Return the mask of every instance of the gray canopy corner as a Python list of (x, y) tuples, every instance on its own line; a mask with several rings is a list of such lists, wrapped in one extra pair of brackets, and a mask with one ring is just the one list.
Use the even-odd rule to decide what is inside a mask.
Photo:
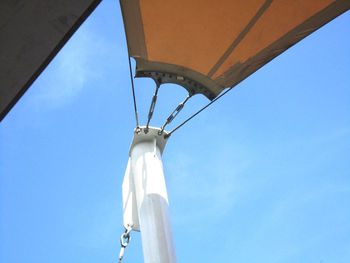
[(102, 0), (40, 0), (24, 1), (4, 0), (0, 2), (0, 122), (40, 74), (74, 33), (85, 20), (93, 11)]

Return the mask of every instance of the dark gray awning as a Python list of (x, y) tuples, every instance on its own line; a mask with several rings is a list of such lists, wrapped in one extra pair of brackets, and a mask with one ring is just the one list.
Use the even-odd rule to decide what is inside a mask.
[(83, 22), (91, 13), (102, 0), (34, 0), (28, 1), (2, 0), (0, 3), (0, 120), (2, 120), (5, 116), (44, 69), (73, 34)]

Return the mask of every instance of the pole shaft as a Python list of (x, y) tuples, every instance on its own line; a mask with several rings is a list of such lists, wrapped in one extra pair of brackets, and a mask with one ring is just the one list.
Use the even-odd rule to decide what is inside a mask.
[(136, 144), (131, 150), (131, 164), (136, 196), (136, 200), (138, 212), (144, 258), (144, 263), (175, 263), (176, 259), (172, 232), (169, 213), (168, 199), (160, 151), (156, 145), (156, 141), (147, 141)]

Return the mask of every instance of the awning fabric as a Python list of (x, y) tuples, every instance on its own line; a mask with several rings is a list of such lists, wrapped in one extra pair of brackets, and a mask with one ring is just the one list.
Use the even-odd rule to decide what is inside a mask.
[(73, 34), (102, 0), (56, 0), (52, 1), (44, 0), (16, 1), (12, 0), (2, 0), (0, 3), (0, 122), (44, 69)]
[(350, 8), (350, 0), (180, 0), (120, 0), (128, 45), (129, 55), (136, 60), (136, 77), (150, 77), (161, 83), (178, 83), (188, 90), (190, 94), (200, 93), (212, 100), (225, 88), (235, 86), (254, 72), (290, 47), (325, 24), (346, 11)]

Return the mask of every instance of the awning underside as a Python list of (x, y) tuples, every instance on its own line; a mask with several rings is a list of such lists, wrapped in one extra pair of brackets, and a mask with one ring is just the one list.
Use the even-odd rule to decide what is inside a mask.
[(350, 1), (346, 0), (224, 0), (217, 1), (211, 0), (146, 0), (120, 0), (121, 4), (130, 56), (136, 59), (136, 77), (150, 77), (162, 83), (176, 83), (182, 85), (191, 93), (200, 93), (213, 100), (223, 89), (234, 86), (250, 75), (275, 57), (311, 33), (350, 8)]

